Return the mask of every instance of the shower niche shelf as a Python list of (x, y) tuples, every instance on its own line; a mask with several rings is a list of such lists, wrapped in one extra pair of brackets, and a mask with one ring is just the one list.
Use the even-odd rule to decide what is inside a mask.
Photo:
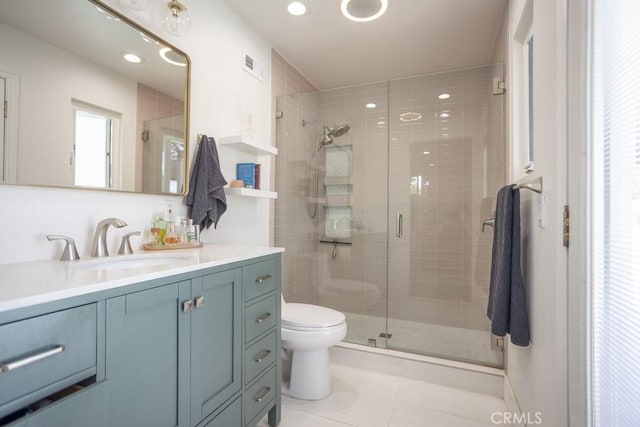
[(256, 155), (277, 155), (278, 151), (276, 147), (271, 146), (257, 145), (256, 144), (243, 141), (243, 138), (239, 135), (235, 135), (233, 136), (221, 137), (219, 140), (219, 144), (222, 146), (226, 146), (249, 154)]
[(278, 193), (264, 190), (259, 190), (247, 188), (235, 188), (225, 187), (224, 190), (226, 195), (235, 196), (241, 196), (259, 198), (273, 199), (277, 199), (277, 194)]

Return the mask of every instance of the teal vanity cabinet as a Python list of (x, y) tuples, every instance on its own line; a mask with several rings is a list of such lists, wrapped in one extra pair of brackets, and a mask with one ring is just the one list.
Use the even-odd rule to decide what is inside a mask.
[(36, 309), (37, 316), (30, 314), (16, 319), (0, 315), (0, 364), (44, 351), (58, 352), (35, 363), (28, 369), (16, 369), (14, 373), (0, 372), (0, 418), (70, 386), (80, 387), (59, 400), (14, 420), (0, 423), (12, 427), (65, 427), (69, 426), (124, 427), (240, 427), (253, 426), (268, 413), (270, 425), (275, 426), (280, 422), (280, 254), (274, 254), (261, 257), (130, 284), (92, 294), (44, 304)]

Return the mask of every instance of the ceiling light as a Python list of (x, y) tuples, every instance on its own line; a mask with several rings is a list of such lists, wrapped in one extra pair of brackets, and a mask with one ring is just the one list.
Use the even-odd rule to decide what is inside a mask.
[(431, 153), (428, 151), (424, 151), (423, 153), (424, 155), (428, 155)]
[(374, 103), (367, 103), (365, 106), (367, 107), (365, 108), (372, 109), (376, 108), (377, 105)]
[(167, 5), (169, 11), (161, 21), (161, 25), (171, 34), (177, 36), (182, 36), (186, 34), (190, 28), (191, 20), (186, 7), (177, 0), (171, 0)]
[(400, 114), (400, 120), (406, 122), (418, 121), (422, 118), (422, 114), (415, 112), (405, 112), (407, 113)]
[(137, 64), (143, 62), (142, 58), (135, 54), (131, 53), (123, 52), (121, 55), (124, 60), (130, 63)]
[(380, 121), (376, 123), (379, 125), (380, 125), (380, 126), (385, 124), (385, 122), (384, 121)]
[(182, 67), (186, 67), (187, 64), (184, 56), (175, 52), (169, 47), (164, 47), (159, 50), (159, 54), (163, 60), (171, 64)]
[(388, 0), (341, 0), (341, 11), (346, 18), (356, 22), (367, 22), (372, 21), (380, 17), (386, 12), (388, 5)]
[(450, 116), (451, 115), (447, 112), (443, 112), (439, 114), (440, 118), (449, 118)]
[(445, 100), (450, 98), (450, 94), (446, 93), (443, 93), (438, 96), (438, 98), (441, 100)]
[(299, 1), (293, 1), (288, 4), (287, 9), (290, 14), (296, 16), (301, 16), (305, 14), (307, 10), (307, 8), (305, 4)]

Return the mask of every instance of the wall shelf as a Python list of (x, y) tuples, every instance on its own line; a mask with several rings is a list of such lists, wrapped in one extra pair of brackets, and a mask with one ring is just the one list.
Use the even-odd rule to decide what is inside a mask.
[(242, 141), (242, 137), (238, 135), (231, 136), (223, 137), (219, 138), (219, 143), (221, 146), (225, 146), (254, 155), (277, 155), (278, 151), (276, 147), (259, 145)]
[(277, 193), (275, 192), (245, 188), (235, 188), (225, 187), (224, 190), (226, 195), (235, 196), (239, 196), (259, 198), (277, 199)]

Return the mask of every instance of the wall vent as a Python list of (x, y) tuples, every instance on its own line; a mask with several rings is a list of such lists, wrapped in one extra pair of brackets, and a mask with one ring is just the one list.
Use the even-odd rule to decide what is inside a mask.
[(263, 71), (262, 67), (258, 60), (256, 60), (255, 56), (250, 54), (245, 51), (243, 53), (243, 57), (242, 68), (248, 73), (254, 77), (262, 83), (264, 79)]

